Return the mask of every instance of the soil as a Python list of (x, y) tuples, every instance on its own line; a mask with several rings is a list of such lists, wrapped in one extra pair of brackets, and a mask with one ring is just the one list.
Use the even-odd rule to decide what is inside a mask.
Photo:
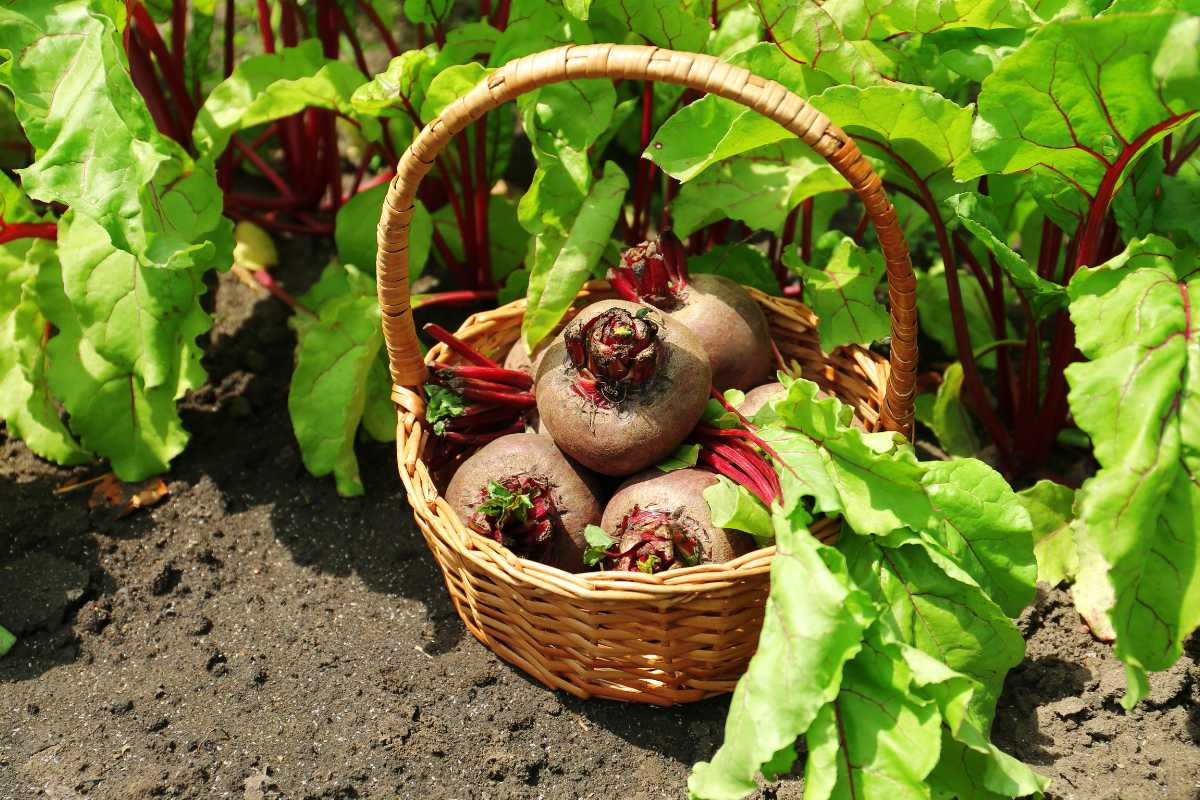
[[(0, 432), (0, 622), (21, 638), (0, 664), (0, 800), (36, 798), (430, 798), (434, 800), (612, 798), (643, 800), (683, 797), (689, 767), (719, 747), (727, 698), (665, 709), (574, 699), (552, 692), (500, 661), (465, 632), (450, 605), (440, 576), (410, 518), (389, 445), (364, 443), (358, 448), (367, 494), (354, 500), (337, 497), (331, 480), (308, 476), (289, 428), (286, 403), (293, 342), (284, 307), (224, 276), (206, 365), (211, 382), (182, 403), (192, 443), (172, 468), (165, 502), (121, 519), (87, 507), (87, 491), (55, 496), (54, 487), (100, 473), (96, 467), (67, 470), (47, 465)], [(1054, 779), (1053, 798), (1200, 798), (1200, 646), (1195, 641), (1176, 668), (1152, 678), (1153, 696), (1133, 713), (1121, 710), (1122, 671), (1107, 645), (1092, 640), (1060, 590), (1044, 590), (1021, 622), (1029, 638), (1027, 660), (1010, 674), (995, 726), (996, 743)], [(759, 800), (800, 800), (802, 781), (792, 779), (761, 787)], [(296, 292), (316, 276), (311, 268), (288, 284)]]

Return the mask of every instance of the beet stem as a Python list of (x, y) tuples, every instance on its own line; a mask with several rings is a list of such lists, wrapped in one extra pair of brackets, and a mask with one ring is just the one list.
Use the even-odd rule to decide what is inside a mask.
[(468, 388), (464, 388), (458, 392), (466, 399), (482, 402), (494, 403), (500, 405), (522, 407), (534, 407), (536, 403), (533, 395), (527, 392), (519, 392), (508, 394), (497, 391)]
[(524, 372), (502, 368), (461, 365), (435, 367), (435, 372), (440, 376), (461, 379), (468, 382), (477, 381), (483, 381), (495, 384), (505, 384), (515, 386), (522, 389), (528, 389), (533, 385), (532, 378)]
[(501, 369), (501, 365), (487, 357), (470, 345), (455, 336), (441, 326), (434, 323), (427, 323), (423, 330), (438, 341), (445, 344), (451, 349), (468, 360), (479, 366)]

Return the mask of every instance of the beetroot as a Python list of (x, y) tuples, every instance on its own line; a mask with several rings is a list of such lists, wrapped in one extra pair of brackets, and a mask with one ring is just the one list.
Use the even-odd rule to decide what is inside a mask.
[(681, 443), (702, 415), (710, 389), (711, 371), (704, 349), (695, 335), (684, 326), (647, 307), (612, 299), (587, 306), (547, 349), (538, 371), (535, 392), (541, 424), (563, 451), (594, 471), (613, 476), (625, 476), (658, 462)]
[(523, 340), (519, 338), (510, 349), (503, 363), (504, 368), (523, 372), (531, 376), (536, 375), (537, 369), (546, 351), (544, 347), (538, 350), (537, 354), (531, 358)]
[(529, 433), (505, 435), (486, 445), (462, 464), (451, 480), (445, 494), (446, 500), (471, 530), (499, 542), (519, 556), (554, 564), (568, 570), (579, 570), (586, 543), (583, 530), (600, 519), (601, 504), (595, 478), (564, 456), (549, 438)]
[[(746, 417), (750, 418), (769, 402), (777, 397), (784, 396), (788, 392), (782, 383), (774, 382), (759, 386), (746, 393), (744, 400), (738, 407), (738, 411)], [(817, 397), (827, 396), (822, 391), (818, 391)]]
[(602, 550), (594, 545), (586, 560), (600, 564), (605, 568), (656, 573), (673, 568), (705, 563), (722, 563), (755, 548), (752, 538), (744, 534), (714, 526), (702, 491), (716, 482), (716, 475), (704, 470), (693, 468), (664, 473), (651, 469), (627, 480), (612, 498), (605, 509), (601, 525), (612, 544)]
[(683, 245), (671, 231), (665, 231), (657, 242), (645, 242), (626, 251), (622, 256), (620, 266), (609, 271), (609, 279), (616, 291), (627, 301), (648, 303), (689, 328), (697, 335), (709, 357), (713, 374), (713, 386), (722, 391), (729, 388), (748, 389), (766, 380), (771, 364), (771, 343), (768, 323), (760, 307), (740, 285), (724, 277), (707, 274), (689, 276)]

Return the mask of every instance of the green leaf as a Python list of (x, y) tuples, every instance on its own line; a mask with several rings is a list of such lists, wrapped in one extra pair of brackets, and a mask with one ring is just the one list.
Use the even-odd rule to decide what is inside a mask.
[[(923, 333), (936, 340), (947, 354), (953, 356), (959, 356), (953, 331), (951, 316), (947, 312), (949, 301), (944, 265), (939, 261), (917, 280), (918, 315)], [(959, 280), (967, 326), (971, 342), (987, 342), (993, 340), (994, 332), (987, 300), (979, 283), (965, 271), (959, 270)], [(995, 368), (995, 354), (990, 353), (977, 361), (983, 368)]]
[(597, 566), (607, 555), (609, 551), (618, 541), (606, 533), (598, 525), (590, 524), (585, 527), (584, 534), (588, 546), (582, 557), (582, 561), (585, 566)]
[(824, 269), (815, 269), (802, 264), (793, 250), (785, 252), (784, 263), (804, 278), (804, 302), (818, 315), (818, 331), (822, 349), (830, 353), (839, 346), (852, 343), (865, 346), (890, 334), (890, 322), (886, 308), (876, 299), (876, 289), (884, 275), (882, 255), (859, 248), (852, 238), (844, 236), (835, 248)]
[(467, 404), (461, 396), (449, 389), (438, 385), (426, 384), (424, 388), (427, 396), (426, 419), (431, 425), (435, 433), (441, 436), (445, 431), (445, 421), (461, 415), (465, 412)]
[[(53, 261), (43, 264), (36, 277), (37, 304), (60, 332), (50, 339), (47, 349), (50, 365), (46, 373), (48, 385), (70, 415), (70, 428), (85, 449), (109, 458), (113, 471), (124, 481), (138, 481), (167, 470), (171, 459), (183, 450), (188, 438), (176, 411), (175, 400), (187, 390), (201, 385), (204, 376), (199, 364), (200, 353), (193, 340), (201, 331), (201, 315), (191, 317), (198, 329), (179, 332), (186, 345), (174, 355), (174, 365), (156, 364), (166, 380), (149, 387), (137, 364), (117, 364), (98, 353), (94, 344), (85, 336), (74, 307), (64, 289), (63, 268)], [(91, 236), (108, 238), (94, 222), (70, 212), (60, 222), (60, 254), (68, 257), (72, 242), (85, 242)], [(169, 272), (136, 266), (140, 279), (148, 275), (189, 277), (199, 296), (200, 284), (189, 272)], [(116, 260), (133, 260), (130, 255), (110, 249)], [(117, 319), (126, 323), (131, 317), (126, 309)]]
[(454, 5), (454, 0), (404, 0), (403, 7), (404, 13), (408, 20), (415, 24), (441, 24), (450, 14)]
[(926, 462), (922, 481), (936, 522), (925, 529), (925, 534), (936, 540), (1008, 616), (1015, 617), (1032, 601), (1035, 592), (1036, 566), (1033, 555), (1032, 522), (1014, 492), (999, 474), (982, 462), (974, 459)]
[(420, 50), (410, 50), (392, 58), (385, 70), (357, 88), (351, 96), (351, 105), (357, 114), (404, 118), (412, 121), (412, 115), (418, 115), (423, 105), (426, 89), (432, 77), (432, 67), (435, 56), (431, 47)]
[(956, 361), (944, 370), (931, 411), (929, 423), (943, 449), (949, 454), (959, 456), (968, 456), (980, 451), (981, 444), (971, 416), (961, 398), (963, 372), (961, 363)]
[[(1080, 532), (1109, 564), (1108, 577), (1117, 600), (1110, 615), (1117, 638), (1115, 653), (1134, 671), (1166, 669), (1178, 659), (1183, 641), (1200, 623), (1200, 489), (1194, 477), (1200, 473), (1200, 307), (1200, 279), (1196, 278), (1194, 254), (1177, 252), (1169, 240), (1151, 237), (1132, 243), (1123, 254), (1098, 267), (1077, 272), (1069, 287), (1077, 345), (1089, 361), (1068, 367), (1069, 402), (1077, 425), (1091, 437), (1101, 470), (1080, 489), (1076, 507), (1082, 524)], [(1124, 700), (1128, 707), (1141, 698), (1134, 685)]]
[(671, 205), (673, 228), (682, 238), (716, 219), (728, 218), (743, 221), (751, 228), (777, 232), (781, 230), (788, 213), (806, 199), (822, 193), (842, 190), (849, 186), (837, 171), (800, 140), (792, 138), (763, 146), (715, 165), (683, 185)]
[(193, 161), (180, 145), (158, 133), (130, 77), (118, 28), (114, 20), (81, 0), (50, 5), (38, 0), (22, 0), (0, 8), (0, 27), (8, 34), (0, 51), (0, 82), (14, 92), (16, 113), (38, 158), (21, 172), (23, 187), (31, 198), (68, 205), (77, 216), (88, 216), (101, 226), (117, 249), (130, 253), (147, 266), (185, 269), (195, 265), (225, 267), (229, 262), (231, 224), (221, 217), (221, 197), (210, 158)]
[(363, 135), (370, 141), (379, 137), (378, 125), (371, 116), (361, 114), (350, 99), (365, 78), (352, 64), (323, 58), (320, 41), (312, 39), (274, 53), (254, 56), (239, 63), (231, 75), (214, 88), (199, 111), (193, 129), (193, 138), (201, 152), (216, 157), (222, 153), (235, 132), (292, 115), (306, 108), (326, 108), (358, 120), (363, 127)]
[(543, 248), (536, 251), (531, 264), (527, 309), (522, 325), (522, 335), (530, 351), (551, 332), (561, 319), (602, 254), (614, 227), (629, 181), (614, 163), (607, 162), (602, 176), (595, 184), (570, 226), (569, 233), (561, 239), (549, 232), (538, 238), (538, 244)]
[(0, 658), (8, 653), (17, 641), (16, 637), (10, 632), (2, 626), (0, 626)]
[(1073, 580), (1079, 568), (1079, 558), (1076, 548), (1073, 529), (1075, 492), (1070, 488), (1048, 480), (1042, 480), (1017, 494), (1033, 522), (1034, 550), (1038, 566), (1038, 580), (1054, 586), (1065, 580)]
[(933, 543), (907, 534), (899, 534), (894, 539), (844, 535), (837, 546), (845, 554), (855, 583), (869, 590), (884, 610), (882, 617), (893, 637), (917, 648), (951, 668), (978, 681), (982, 685), (971, 701), (971, 714), (990, 720), (1007, 671), (1023, 659), (1024, 643), (1019, 629), (964, 571), (955, 567), (953, 557)]
[[(334, 473), (339, 494), (353, 496), (364, 492), (354, 451), (355, 438), (367, 404), (370, 376), (383, 344), (378, 305), (369, 277), (356, 273), (353, 268), (330, 264), (323, 274), (321, 283), (304, 299), (318, 314), (317, 320), (292, 318), (298, 337), (295, 369), (288, 395), (288, 407), (305, 466), (317, 477)], [(345, 286), (348, 291), (336, 293), (337, 285)]]
[(924, 780), (937, 764), (940, 752), (941, 717), (935, 704), (912, 692), (912, 673), (904, 662), (870, 635), (856, 658), (846, 665), (841, 694), (823, 710), (807, 733), (808, 755), (805, 797), (814, 800), (885, 797), (909, 800), (927, 800), (930, 795)]
[(592, 0), (564, 0), (563, 4), (567, 11), (577, 18), (583, 21), (587, 21)]
[(716, 274), (730, 279), (740, 284), (753, 287), (769, 295), (779, 296), (780, 288), (764, 251), (747, 244), (733, 244), (731, 245), (718, 245), (697, 256), (688, 256), (688, 271), (692, 274)]
[(367, 395), (364, 406), (362, 421), (362, 428), (375, 442), (395, 442), (397, 421), (396, 408), (391, 398), (392, 382), (388, 369), (385, 351), (381, 350), (380, 356), (376, 358), (369, 371), (366, 390)]
[(973, 112), (934, 92), (902, 83), (864, 88), (842, 85), (829, 88), (813, 99), (813, 103), (850, 134), (866, 154), (881, 160), (885, 166), (894, 165), (888, 172), (888, 178), (919, 191), (921, 183), (928, 186), (937, 200), (954, 191), (952, 171), (954, 165), (970, 151)]
[(991, 199), (972, 192), (965, 192), (951, 197), (946, 201), (961, 224), (995, 256), (996, 260), (1017, 286), (1025, 290), (1035, 315), (1040, 319), (1065, 305), (1067, 299), (1066, 288), (1040, 277), (1024, 258), (1011, 249), (1000, 233), (1002, 229), (995, 215)]
[(683, 443), (662, 461), (656, 464), (656, 468), (663, 472), (671, 472), (696, 466), (700, 448), (698, 444)]
[(761, 546), (766, 546), (774, 536), (770, 512), (746, 488), (719, 474), (716, 483), (704, 489), (703, 496), (709, 508), (713, 524), (718, 527), (742, 531), (752, 535)]
[(1168, 54), (1180, 44), (1169, 36), (1174, 19), (1170, 13), (1057, 20), (1041, 28), (984, 81), (971, 143), (975, 156), (960, 163), (955, 172), (962, 181), (990, 173), (1007, 173), (1035, 169), (1095, 196), (1106, 175), (1117, 180), (1137, 155), (1185, 122), (1189, 113), (1200, 105), (1200, 80), (1172, 80), (1152, 68), (1160, 54)]
[(589, 14), (592, 21), (604, 17), (609, 17), (619, 30), (636, 34), (640, 43), (647, 43), (670, 49), (689, 51), (702, 51), (711, 29), (707, 18), (708, 4), (699, 0), (593, 0)]
[[(770, 119), (740, 103), (713, 95), (707, 96), (680, 109), (662, 125), (643, 154), (680, 182), (687, 182), (714, 164), (758, 147), (794, 137), (792, 133)], [(730, 58), (729, 63), (746, 68), (756, 75), (776, 80), (804, 98), (817, 94), (831, 84), (829, 78), (808, 66), (791, 62), (773, 43), (763, 42)]]
[(493, 71), (476, 62), (447, 67), (437, 74), (429, 84), (420, 111), (420, 118), (425, 121), (432, 121), (450, 104), (470, 91)]
[(868, 597), (851, 583), (844, 558), (837, 551), (819, 544), (807, 530), (807, 516), (801, 509), (788, 518), (777, 508), (773, 515), (778, 552), (771, 565), (771, 591), (757, 650), (733, 694), (723, 744), (711, 761), (698, 763), (688, 781), (689, 796), (697, 800), (738, 800), (756, 788), (755, 776), (764, 765), (771, 764), (774, 772), (796, 758), (792, 748), (796, 737), (810, 728), (821, 709), (839, 694), (844, 666), (860, 649), (863, 633), (875, 615)]
[[(9, 434), (20, 438), (38, 455), (61, 464), (84, 463), (90, 455), (77, 444), (60, 418), (55, 399), (47, 383), (47, 323), (38, 307), (35, 283), (38, 272), (43, 269), (57, 269), (53, 243), (38, 239), (20, 239), (0, 245), (0, 419), (5, 420)], [(0, 173), (0, 217), (7, 223), (39, 221), (29, 201), (5, 174)]]
[[(339, 259), (345, 264), (351, 264), (367, 272), (374, 272), (377, 250), (376, 229), (389, 184), (384, 183), (355, 195), (339, 209), (335, 219), (335, 243)], [(420, 200), (414, 200), (414, 212), (409, 231), (409, 279), (415, 279), (423, 272), (432, 245), (433, 221)]]

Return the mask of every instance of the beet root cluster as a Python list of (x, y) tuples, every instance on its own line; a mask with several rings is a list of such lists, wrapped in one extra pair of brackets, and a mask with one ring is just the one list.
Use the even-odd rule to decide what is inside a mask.
[[(683, 245), (667, 233), (660, 240), (631, 247), (608, 275), (621, 300), (601, 300), (583, 308), (559, 334), (531, 355), (522, 342), (514, 346), (501, 365), (439, 328), (430, 331), (465, 363), (432, 368), (433, 382), (427, 389), (427, 416), (439, 447), (453, 446), (445, 461), (461, 460), (444, 496), (468, 529), (520, 555), (573, 571), (600, 569), (653, 573), (734, 559), (755, 547), (751, 536), (715, 526), (704, 492), (724, 474), (769, 507), (782, 495), (773, 452), (746, 418), (783, 391), (782, 385), (765, 383), (772, 356), (766, 320), (758, 305), (740, 285), (715, 275), (690, 276)], [(687, 442), (696, 454), (697, 467), (669, 470), (657, 467)], [(719, 390), (734, 387), (751, 390), (741, 412), (726, 403)], [(711, 396), (729, 411), (722, 423), (700, 422)], [(605, 502), (605, 477), (626, 479)]]

